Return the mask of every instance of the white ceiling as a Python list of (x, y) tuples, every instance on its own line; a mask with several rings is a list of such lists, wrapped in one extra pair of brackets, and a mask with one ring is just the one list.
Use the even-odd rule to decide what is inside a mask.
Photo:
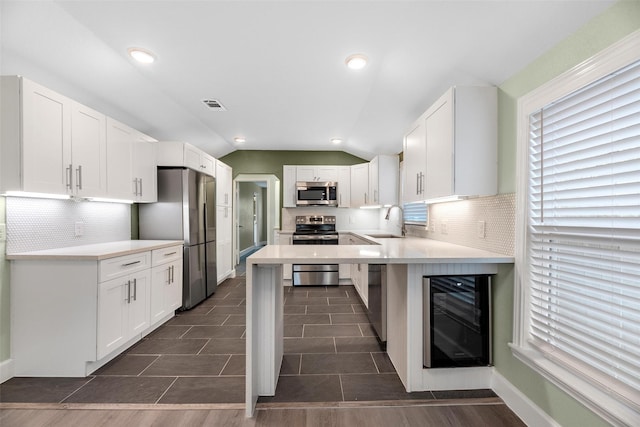
[[(401, 1), (65, 1), (2, 1), (0, 73), (24, 75), (124, 122), (160, 140), (188, 141), (218, 158), (237, 149), (300, 150), (342, 150), (367, 159), (382, 153), (399, 153), (402, 149), (402, 136), (414, 120), (449, 86), (471, 84), (498, 85), (611, 5), (613, 0)], [(130, 46), (146, 47), (158, 56), (154, 65), (137, 65), (126, 54)], [(366, 68), (356, 72), (346, 68), (344, 58), (353, 53), (365, 53), (371, 60)], [(210, 111), (201, 101), (208, 98), (218, 99), (228, 111)], [(345, 139), (340, 146), (328, 142), (333, 136)], [(234, 136), (246, 136), (246, 143), (235, 144)]]

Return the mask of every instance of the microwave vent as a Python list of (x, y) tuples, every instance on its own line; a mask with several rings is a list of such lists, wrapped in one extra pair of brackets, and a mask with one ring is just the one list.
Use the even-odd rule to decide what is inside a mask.
[(222, 104), (222, 103), (215, 99), (206, 99), (202, 101), (206, 106), (213, 110), (218, 111), (226, 111), (226, 109)]

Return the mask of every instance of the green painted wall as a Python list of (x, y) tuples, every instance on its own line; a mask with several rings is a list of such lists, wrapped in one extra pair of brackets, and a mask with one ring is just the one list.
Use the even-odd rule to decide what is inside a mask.
[[(499, 188), (501, 193), (516, 192), (516, 115), (518, 98), (582, 62), (627, 35), (640, 29), (640, 0), (626, 0), (617, 3), (584, 26), (578, 31), (548, 51), (521, 71), (499, 86)], [(512, 266), (502, 266), (494, 284), (494, 361), (497, 371), (564, 427), (593, 427), (610, 425), (513, 357), (508, 345), (512, 337), (513, 307), (513, 286), (514, 274)]]
[(233, 168), (233, 175), (234, 179), (238, 174), (272, 174), (282, 180), (282, 165), (350, 165), (367, 162), (368, 161), (341, 151), (273, 151), (251, 150), (238, 150), (219, 159)]

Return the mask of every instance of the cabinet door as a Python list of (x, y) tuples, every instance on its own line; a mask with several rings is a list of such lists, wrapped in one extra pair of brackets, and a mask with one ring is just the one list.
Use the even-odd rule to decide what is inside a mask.
[(317, 178), (317, 181), (327, 181), (334, 182), (338, 180), (338, 168), (335, 166), (317, 166), (315, 174)]
[(60, 194), (68, 194), (71, 189), (71, 125), (71, 115), (72, 101), (65, 97), (26, 79), (22, 79), (22, 190), (36, 192)]
[(135, 130), (111, 118), (107, 118), (106, 120), (107, 174), (107, 195), (112, 198), (119, 199), (133, 200), (136, 198), (134, 177), (132, 177), (132, 148), (135, 137)]
[(351, 208), (358, 208), (367, 204), (368, 200), (368, 179), (369, 167), (368, 163), (359, 164), (351, 166)]
[(204, 173), (213, 177), (217, 176), (216, 175), (216, 159), (211, 156), (201, 151), (200, 164), (200, 170)]
[(296, 166), (292, 166), (284, 165), (283, 168), (283, 207), (296, 207), (296, 178), (297, 170)]
[(98, 291), (97, 345), (97, 359), (100, 359), (126, 342), (128, 338), (128, 305), (130, 281), (127, 277), (119, 278), (100, 283)]
[(380, 158), (376, 157), (369, 162), (368, 178), (368, 194), (370, 199), (367, 203), (371, 205), (376, 205), (380, 203), (379, 198), (379, 159)]
[(296, 171), (296, 181), (306, 181), (310, 182), (314, 181), (318, 181), (316, 173), (316, 166), (297, 166)]
[(216, 205), (231, 206), (232, 202), (231, 193), (232, 195), (232, 168), (224, 163), (216, 160), (216, 185), (217, 189), (216, 200)]
[(79, 196), (92, 196), (97, 197), (106, 196), (106, 117), (102, 114), (79, 103), (73, 101), (72, 106), (71, 132), (73, 172), (74, 178), (74, 185), (73, 192)]
[(446, 196), (453, 194), (454, 153), (453, 130), (453, 93), (450, 89), (445, 95), (438, 100), (431, 109), (431, 113), (427, 115), (425, 122), (426, 138), (426, 167), (425, 190), (425, 198), (428, 199)]
[(216, 245), (217, 249), (216, 253), (217, 263), (217, 280), (219, 282), (228, 276), (231, 272), (233, 268), (232, 237), (232, 227), (233, 221), (231, 208), (226, 206), (217, 206), (216, 209), (217, 218), (216, 239)]
[(350, 207), (351, 199), (351, 174), (349, 166), (340, 166), (337, 168), (338, 172), (338, 178), (337, 182), (338, 188), (338, 207)]
[(128, 325), (129, 334), (127, 338), (130, 338), (137, 334), (141, 333), (150, 326), (150, 299), (151, 273), (148, 269), (130, 276), (131, 281), (130, 292), (130, 302), (128, 305), (129, 314)]
[(171, 267), (171, 280), (167, 288), (165, 304), (168, 312), (173, 312), (182, 306), (183, 265), (181, 260), (172, 262)]
[(171, 283), (171, 263), (160, 265), (152, 268), (150, 300), (150, 324), (153, 325), (159, 322), (168, 314), (166, 300), (169, 287)]
[(195, 147), (188, 144), (184, 144), (184, 166), (197, 171), (201, 171), (201, 154), (200, 150)]
[(157, 142), (151, 140), (143, 134), (137, 133), (137, 137), (133, 145), (133, 168), (134, 190), (136, 194), (136, 200), (142, 202), (157, 202), (157, 167), (156, 163), (157, 151)]
[(404, 137), (404, 154), (403, 158), (404, 180), (403, 201), (407, 203), (419, 201), (424, 199), (424, 187), (426, 160), (426, 139), (425, 122), (422, 118), (414, 128)]

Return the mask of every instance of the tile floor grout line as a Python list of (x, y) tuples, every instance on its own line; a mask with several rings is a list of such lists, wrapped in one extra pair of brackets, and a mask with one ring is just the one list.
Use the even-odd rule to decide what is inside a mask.
[(199, 355), (200, 355), (204, 349), (210, 342), (212, 338), (207, 338), (206, 341), (202, 347), (194, 354)]
[(229, 354), (227, 360), (218, 374), (217, 377), (219, 377), (223, 374), (222, 373), (229, 363), (231, 359), (231, 354)]
[(157, 361), (159, 360), (162, 355), (161, 354), (157, 354), (154, 360), (149, 363), (143, 370), (136, 375), (136, 377), (141, 377), (144, 372), (152, 365)]
[(382, 374), (382, 372), (380, 372), (380, 370), (376, 362), (372, 352), (369, 353), (372, 359), (377, 372), (377, 374)]
[(159, 402), (169, 390), (177, 381), (180, 377), (178, 376), (176, 376), (172, 382), (158, 398), (155, 402), (154, 404), (158, 404)]
[(90, 379), (80, 386), (73, 391), (68, 395), (62, 399), (59, 403), (64, 403), (64, 402), (75, 394), (88, 384), (92, 382), (96, 377), (95, 375), (92, 375)]
[(344, 403), (345, 399), (343, 386), (342, 379), (342, 375), (340, 374), (338, 374), (338, 377), (340, 385), (342, 400)]

